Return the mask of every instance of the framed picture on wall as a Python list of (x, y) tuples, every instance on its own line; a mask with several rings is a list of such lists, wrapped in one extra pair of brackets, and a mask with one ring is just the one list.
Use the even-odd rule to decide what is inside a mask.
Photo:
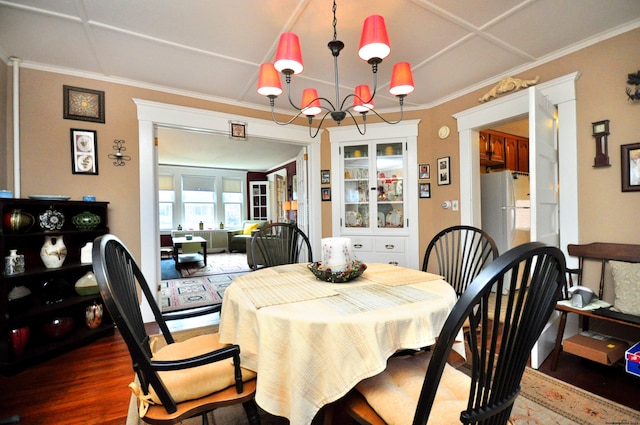
[(330, 184), (330, 170), (321, 170), (321, 184)]
[(97, 132), (92, 130), (71, 129), (71, 138), (70, 143), (71, 147), (72, 173), (77, 174), (98, 175), (97, 146)]
[(63, 118), (68, 119), (94, 122), (105, 124), (105, 96), (104, 91), (94, 90), (63, 85)]
[(431, 193), (430, 188), (431, 190), (431, 184), (429, 183), (419, 183), (419, 197), (422, 198), (431, 198)]
[(321, 193), (322, 201), (331, 201), (331, 189), (329, 188), (321, 188)]
[(636, 143), (632, 144), (621, 145), (621, 165), (622, 187), (622, 192), (640, 191), (640, 143)]
[(437, 163), (437, 171), (438, 185), (448, 185), (451, 183), (450, 178), (450, 157), (441, 157), (443, 158), (438, 158)]
[(430, 164), (419, 164), (419, 179), (430, 179)]

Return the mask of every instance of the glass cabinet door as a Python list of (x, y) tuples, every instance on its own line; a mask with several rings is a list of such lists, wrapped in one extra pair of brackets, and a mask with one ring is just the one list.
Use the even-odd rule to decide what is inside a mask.
[(370, 218), (370, 188), (369, 184), (370, 174), (370, 166), (369, 145), (352, 145), (344, 147), (344, 226), (348, 228), (367, 228), (371, 227)]
[(404, 154), (402, 142), (391, 142), (378, 144), (372, 143), (344, 146), (343, 168), (344, 172), (344, 212), (344, 228), (355, 228), (388, 229), (405, 227), (404, 182)]
[(376, 147), (376, 178), (377, 196), (376, 203), (377, 207), (376, 212), (377, 228), (404, 228), (404, 161), (403, 142), (394, 143), (378, 144)]

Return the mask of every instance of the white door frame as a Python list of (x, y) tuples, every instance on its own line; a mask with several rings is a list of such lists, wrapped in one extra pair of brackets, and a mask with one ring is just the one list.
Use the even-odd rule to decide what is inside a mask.
[[(579, 230), (578, 209), (577, 140), (577, 121), (575, 83), (581, 74), (576, 72), (536, 86), (558, 109), (558, 159), (560, 191), (559, 195), (560, 249), (564, 252), (569, 267), (577, 267), (577, 260), (568, 256), (566, 248), (569, 243), (578, 243)], [(529, 94), (524, 90), (495, 100), (454, 115), (457, 120), (459, 136), (460, 160), (460, 205), (461, 223), (481, 227), (480, 185), (479, 130), (529, 114)], [(554, 347), (557, 330), (559, 315), (553, 314), (531, 352), (531, 366), (537, 369)], [(569, 337), (578, 332), (577, 322), (567, 323), (564, 336)]]
[[(480, 165), (478, 131), (529, 113), (528, 92), (524, 90), (489, 102), (453, 115), (457, 120), (459, 136), (460, 162), (460, 212), (461, 224), (481, 227), (480, 197)], [(560, 210), (560, 247), (567, 256), (566, 247), (569, 243), (578, 243), (579, 228), (578, 212), (577, 139), (577, 120), (575, 83), (580, 75), (579, 71), (536, 86), (543, 95), (547, 96), (558, 109), (559, 173), (560, 192), (559, 196)]]
[[(155, 126), (167, 126), (181, 128), (201, 129), (218, 132), (229, 132), (229, 121), (238, 120), (239, 116), (212, 111), (174, 105), (133, 98), (137, 108), (139, 128), (139, 162), (140, 212), (141, 270), (150, 284), (153, 293), (158, 294), (157, 285), (161, 280), (160, 271), (157, 172), (158, 174), (157, 148), (155, 144)], [(309, 215), (309, 237), (313, 251), (319, 252), (321, 236), (320, 179), (320, 137), (313, 139), (309, 136), (308, 128), (296, 125), (280, 126), (270, 121), (246, 117), (241, 117), (246, 124), (250, 132), (254, 136), (307, 147), (309, 155), (309, 191), (308, 195)], [(153, 322), (154, 318), (145, 300), (141, 306), (144, 320)]]

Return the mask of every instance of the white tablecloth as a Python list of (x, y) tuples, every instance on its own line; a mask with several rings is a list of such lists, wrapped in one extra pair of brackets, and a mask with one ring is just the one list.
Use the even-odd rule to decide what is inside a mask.
[(334, 284), (318, 281), (303, 263), (263, 269), (238, 278), (225, 290), (220, 323), (220, 341), (240, 345), (242, 365), (258, 373), (256, 401), (266, 411), (289, 419), (293, 425), (309, 424), (321, 407), (342, 397), (361, 380), (385, 370), (387, 358), (400, 348), (418, 348), (433, 344), (456, 300), (456, 295), (452, 287), (438, 276), (410, 269), (382, 264), (371, 264), (359, 279), (345, 284)]

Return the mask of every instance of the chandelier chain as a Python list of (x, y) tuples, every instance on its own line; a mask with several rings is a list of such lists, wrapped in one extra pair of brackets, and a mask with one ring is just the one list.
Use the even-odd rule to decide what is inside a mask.
[(337, 39), (337, 19), (336, 15), (337, 7), (336, 1), (334, 0), (333, 5), (332, 12), (333, 10), (333, 40), (336, 41)]

